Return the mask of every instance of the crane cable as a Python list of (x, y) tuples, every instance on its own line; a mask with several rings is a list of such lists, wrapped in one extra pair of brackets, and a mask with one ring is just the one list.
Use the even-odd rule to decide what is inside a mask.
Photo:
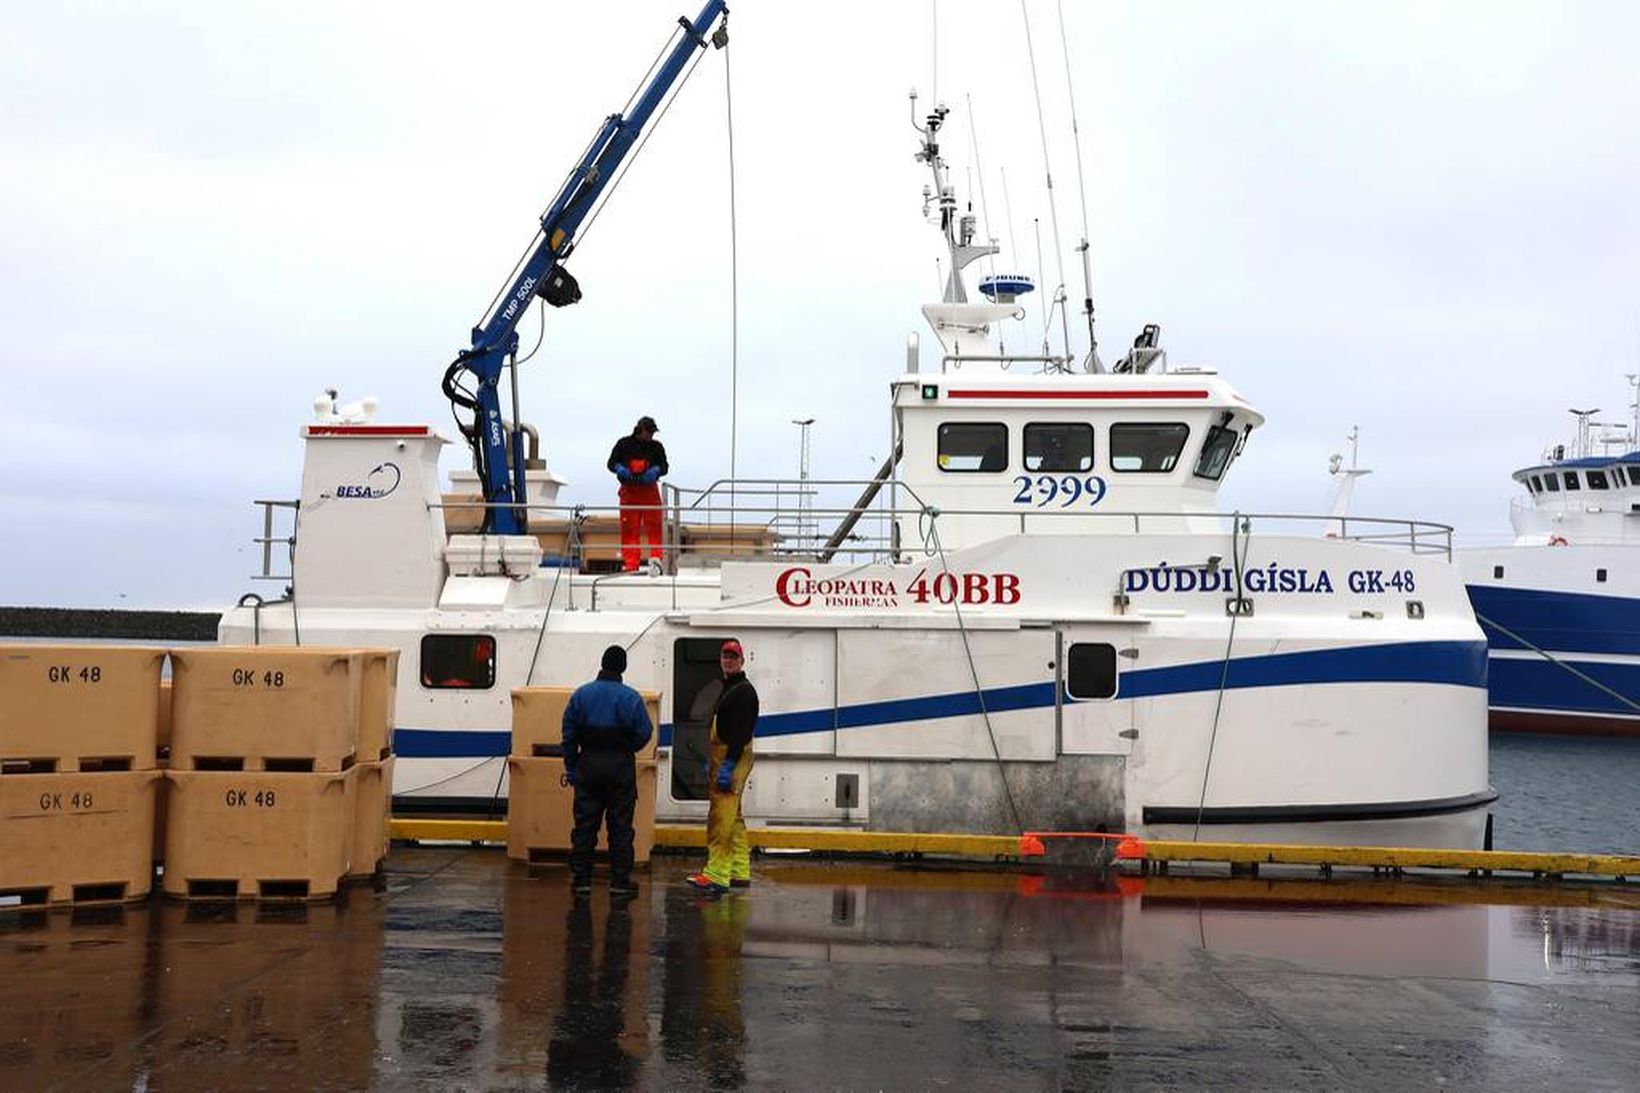
[(731, 359), (730, 426), (730, 523), (731, 549), (733, 549), (735, 514), (734, 486), (737, 466), (738, 388), (738, 254), (736, 180), (731, 72), (728, 45), (723, 46), (725, 65), (725, 86), (727, 146), (729, 181), (729, 233), (731, 268)]

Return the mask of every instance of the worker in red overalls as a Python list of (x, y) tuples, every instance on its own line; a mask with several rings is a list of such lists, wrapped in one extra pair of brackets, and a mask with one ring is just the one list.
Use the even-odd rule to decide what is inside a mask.
[(620, 527), (623, 568), (626, 572), (636, 572), (642, 562), (641, 539), (647, 539), (649, 546), (649, 572), (657, 575), (662, 571), (663, 549), (662, 540), (661, 495), (657, 482), (669, 471), (665, 449), (655, 437), (658, 428), (653, 418), (646, 415), (639, 419), (632, 433), (617, 440), (606, 465), (619, 479)]

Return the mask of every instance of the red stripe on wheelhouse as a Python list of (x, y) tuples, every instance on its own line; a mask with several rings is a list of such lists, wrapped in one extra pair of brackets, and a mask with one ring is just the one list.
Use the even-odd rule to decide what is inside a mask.
[(1203, 399), (1210, 397), (1210, 392), (1203, 389), (1153, 389), (1094, 391), (1054, 390), (959, 389), (949, 389), (945, 392), (948, 397), (976, 399), (983, 398), (1045, 400), (1076, 400)]
[(429, 427), (424, 425), (308, 425), (306, 431), (308, 436), (426, 436), (429, 432)]

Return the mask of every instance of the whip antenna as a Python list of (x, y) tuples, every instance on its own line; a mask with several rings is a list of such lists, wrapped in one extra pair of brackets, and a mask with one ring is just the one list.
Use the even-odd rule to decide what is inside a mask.
[[(988, 204), (986, 196), (983, 167), (981, 161), (975, 121), (970, 95), (965, 94), (965, 98), (970, 126), (970, 134), (976, 172), (978, 176), (978, 185), (984, 229), (987, 239), (992, 239), (989, 220)], [(987, 259), (988, 272), (995, 274), (994, 256), (988, 254)]]
[(1084, 279), (1084, 311), (1090, 343), (1089, 356), (1085, 366), (1085, 371), (1102, 372), (1103, 368), (1097, 353), (1091, 273), (1090, 234), (1086, 195), (1086, 186), (1071, 66), (1068, 53), (1068, 43), (1063, 12), (1063, 0), (1058, 0), (1057, 9), (1070, 110), (1071, 125), (1077, 166), (1082, 227), (1082, 236), (1077, 249), (1081, 255)]
[[(1028, 55), (1030, 63), (1044, 162), (1044, 171), (1053, 232), (1054, 249), (1058, 271), (1058, 283), (1054, 296), (1054, 304), (1063, 306), (1066, 281), (1063, 266), (1063, 251), (1049, 158), (1044, 117), (1026, 0), (1021, 0), (1021, 13), (1024, 21)], [(1071, 356), (1067, 331), (1064, 352), (1067, 359)], [(1047, 336), (1045, 319), (1044, 344), (1044, 355), (1047, 355)]]

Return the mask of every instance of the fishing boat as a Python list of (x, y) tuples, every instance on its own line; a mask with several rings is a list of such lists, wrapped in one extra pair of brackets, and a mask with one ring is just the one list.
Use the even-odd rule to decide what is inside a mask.
[[(307, 425), (300, 497), (265, 504), (264, 545), (291, 544), (282, 598), (249, 597), (222, 617), (221, 641), (398, 648), (396, 807), (503, 810), (512, 688), (584, 683), (610, 643), (628, 648), (628, 684), (661, 692), (656, 818), (698, 822), (707, 812), (706, 741), (721, 642), (738, 638), (761, 699), (755, 766), (743, 802), (750, 823), (932, 832), (1132, 832), (1160, 838), (1479, 847), (1488, 829), (1485, 645), (1451, 556), (1451, 528), (1426, 522), (1220, 511), (1216, 499), (1265, 417), (1212, 367), (1172, 365), (1154, 324), (1110, 367), (1089, 351), (1004, 351), (1028, 340), (1000, 335), (1019, 320), (1026, 276), (989, 277), (983, 302), (969, 299), (967, 266), (998, 252), (959, 204), (936, 138), (947, 111), (939, 106), (921, 122), (917, 159), (933, 174), (923, 198), (946, 272), (942, 297), (921, 309), (935, 339), (928, 353), (913, 334), (904, 362), (885, 361), (890, 456), (869, 481), (743, 479), (690, 488), (663, 482), (665, 556), (659, 573), (619, 573), (613, 505), (567, 504), (525, 427), (472, 400), (474, 468), (440, 475), (445, 439), (426, 423), (393, 424), (370, 399), (346, 406), (327, 392)], [(549, 257), (526, 268), (449, 375), (497, 351), (487, 332), (540, 294), (556, 305), (579, 297), (558, 259), (567, 211), (582, 208), (574, 176), (542, 224)], [(704, 49), (711, 23), (704, 12), (690, 43)]]
[[(1523, 492), (1510, 502), (1514, 541), (1508, 546), (1464, 550), (1458, 553), (1472, 602), (1488, 639), (1491, 725), (1494, 730), (1640, 737), (1640, 473), (1640, 398), (1634, 398), (1627, 428), (1602, 427), (1592, 419), (1599, 410), (1572, 410), (1579, 423), (1572, 445), (1553, 444), (1538, 461), (1511, 475)], [(1631, 398), (1640, 391), (1631, 374)]]

